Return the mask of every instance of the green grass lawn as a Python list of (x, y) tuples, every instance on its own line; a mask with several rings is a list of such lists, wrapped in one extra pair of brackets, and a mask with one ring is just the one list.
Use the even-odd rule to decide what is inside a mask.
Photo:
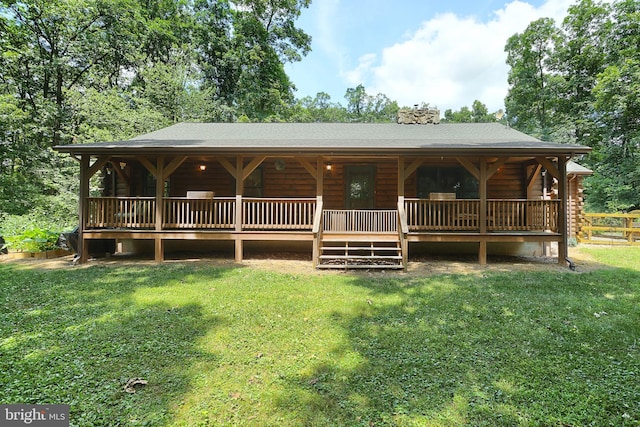
[[(70, 404), (72, 426), (219, 426), (223, 425), (288, 426), (499, 426), (639, 426), (640, 418), (640, 248), (584, 249), (590, 256), (612, 267), (581, 273), (555, 271), (416, 276), (399, 274), (284, 274), (246, 267), (215, 267), (202, 264), (103, 266), (57, 270), (32, 269), (20, 264), (0, 263), (0, 403)], [(149, 381), (133, 395), (122, 389), (128, 379), (140, 377)]]

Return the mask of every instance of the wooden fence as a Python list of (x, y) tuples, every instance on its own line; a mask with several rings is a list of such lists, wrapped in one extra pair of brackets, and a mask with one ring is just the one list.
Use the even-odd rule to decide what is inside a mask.
[(580, 222), (580, 230), (578, 234), (578, 241), (582, 243), (601, 244), (613, 244), (640, 245), (640, 213), (620, 214), (594, 213), (584, 213)]

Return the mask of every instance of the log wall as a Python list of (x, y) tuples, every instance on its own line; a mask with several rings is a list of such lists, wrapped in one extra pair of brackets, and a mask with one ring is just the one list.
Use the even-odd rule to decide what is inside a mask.
[(375, 166), (375, 196), (374, 209), (395, 209), (397, 206), (397, 187), (398, 177), (397, 160), (393, 159), (381, 159), (376, 161), (363, 162), (345, 161), (332, 161), (332, 170), (330, 174), (323, 170), (324, 178), (323, 194), (324, 204), (326, 209), (345, 209), (345, 193), (346, 189), (345, 176), (345, 171), (348, 166), (366, 166), (371, 165)]
[[(345, 168), (349, 166), (374, 165), (376, 169), (375, 196), (374, 208), (379, 209), (394, 209), (397, 204), (398, 169), (396, 159), (380, 159), (358, 162), (337, 159), (332, 161), (332, 171), (321, 170), (324, 183), (323, 192), (325, 209), (343, 209), (345, 205)], [(217, 160), (189, 158), (170, 177), (170, 197), (184, 197), (187, 191), (214, 191), (217, 197), (235, 197), (235, 179)], [(268, 158), (261, 164), (262, 176), (262, 197), (270, 198), (287, 197), (316, 197), (316, 181), (308, 171), (294, 158), (285, 158), (285, 170), (276, 170), (276, 158)], [(505, 163), (488, 181), (488, 199), (542, 199), (542, 176), (539, 174), (527, 195), (526, 180), (533, 167), (519, 162)], [(118, 196), (142, 195), (144, 176), (148, 171), (140, 164), (132, 160), (127, 166), (127, 171), (131, 176), (131, 189), (120, 179), (116, 179), (116, 192)], [(413, 172), (405, 181), (405, 198), (417, 198), (417, 172)], [(462, 167), (456, 160), (431, 159), (424, 162), (423, 167), (431, 165), (441, 167), (451, 166)], [(575, 188), (572, 196), (575, 200), (582, 199)], [(306, 158), (308, 162), (315, 166), (316, 158)], [(205, 172), (198, 169), (201, 164), (207, 165)], [(235, 166), (235, 158), (229, 157), (228, 161)], [(405, 162), (405, 168), (410, 162), (408, 158)], [(247, 158), (245, 165), (251, 160)]]
[[(187, 191), (214, 191), (216, 196), (223, 197), (230, 197), (235, 196), (235, 179), (218, 161), (208, 159), (204, 160), (188, 159), (170, 176), (170, 197), (185, 197)], [(198, 167), (205, 164), (207, 170), (201, 171)], [(230, 159), (233, 165), (236, 159)]]
[(522, 199), (527, 198), (526, 191), (525, 172), (522, 163), (506, 163), (488, 180), (487, 187), (487, 197), (490, 199)]
[(568, 187), (569, 198), (568, 211), (569, 216), (568, 221), (568, 236), (571, 238), (577, 238), (580, 231), (580, 225), (581, 217), (584, 211), (583, 184), (582, 182), (585, 177), (578, 175), (569, 176)]

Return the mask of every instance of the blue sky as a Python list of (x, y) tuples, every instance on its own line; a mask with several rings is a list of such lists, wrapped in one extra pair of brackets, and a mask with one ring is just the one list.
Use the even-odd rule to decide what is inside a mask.
[(312, 52), (300, 62), (286, 65), (286, 71), (297, 88), (296, 97), (314, 96), (321, 91), (328, 93), (333, 101), (346, 105), (344, 94), (348, 88), (363, 84), (370, 96), (381, 92), (404, 107), (424, 102), (443, 111), (449, 108), (456, 110), (463, 106), (470, 106), (476, 98), (485, 103), (491, 112), (502, 109), (508, 86), (505, 46), (508, 37), (525, 29), (530, 22), (543, 16), (562, 21), (572, 0), (405, 0), (401, 2), (389, 0), (312, 0), (311, 6), (303, 11), (297, 25), (312, 37)]

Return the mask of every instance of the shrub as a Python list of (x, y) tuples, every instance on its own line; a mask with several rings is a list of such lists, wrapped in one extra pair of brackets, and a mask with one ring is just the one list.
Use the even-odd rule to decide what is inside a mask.
[(18, 235), (5, 237), (7, 247), (9, 247), (15, 250), (30, 252), (37, 252), (55, 249), (56, 248), (60, 232), (37, 228), (31, 228), (26, 230)]

